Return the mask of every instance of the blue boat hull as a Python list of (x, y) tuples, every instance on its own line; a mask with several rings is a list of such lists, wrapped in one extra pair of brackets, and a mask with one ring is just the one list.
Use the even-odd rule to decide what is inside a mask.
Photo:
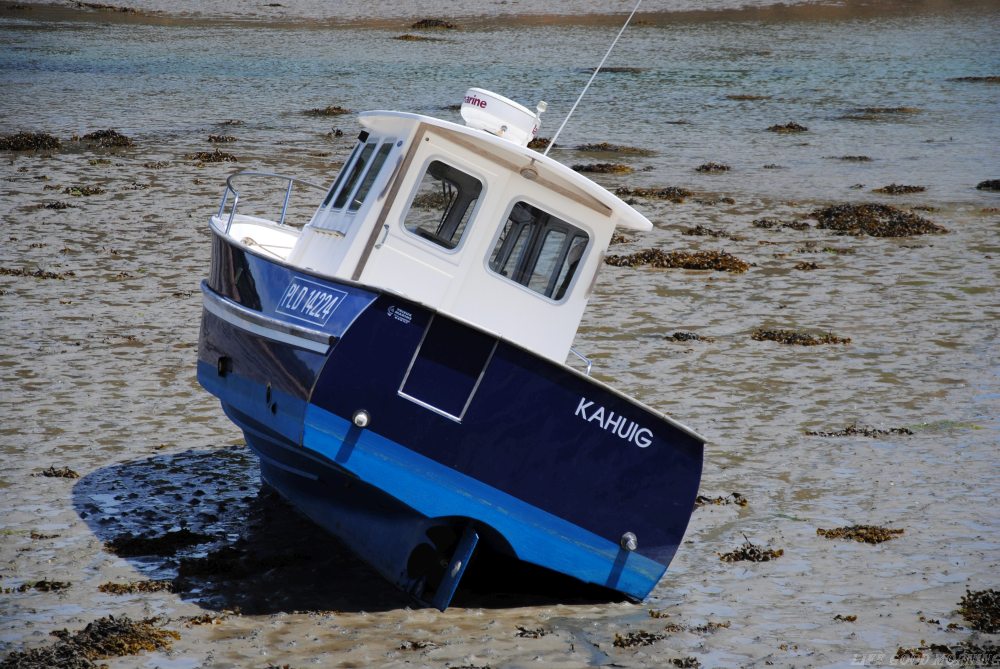
[[(696, 435), (580, 374), (405, 299), (362, 286), (320, 278), (252, 253), (214, 236), (212, 274), (204, 284), (205, 306), (199, 350), (198, 379), (214, 395), (259, 457), (263, 479), (324, 529), (339, 537), (386, 578), (424, 603), (445, 609), (476, 551), (489, 550), (640, 599), (657, 584), (684, 536), (700, 480), (704, 444)], [(626, 532), (639, 538), (636, 551), (621, 546)]]

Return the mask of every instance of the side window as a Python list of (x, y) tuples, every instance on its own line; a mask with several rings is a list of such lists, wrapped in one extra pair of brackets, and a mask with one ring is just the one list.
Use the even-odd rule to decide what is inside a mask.
[(553, 300), (562, 299), (572, 281), (589, 240), (586, 232), (557, 217), (524, 202), (518, 202), (513, 208), (501, 231), (490, 257), (489, 266), (492, 271)]
[(404, 227), (409, 231), (447, 249), (455, 249), (460, 242), (482, 191), (482, 184), (478, 179), (440, 161), (430, 162), (420, 183), (416, 194), (404, 220)]
[(387, 141), (381, 145), (356, 194), (353, 198), (349, 207), (349, 211), (357, 211), (363, 204), (374, 182), (378, 176), (389, 154), (393, 148), (393, 141)]

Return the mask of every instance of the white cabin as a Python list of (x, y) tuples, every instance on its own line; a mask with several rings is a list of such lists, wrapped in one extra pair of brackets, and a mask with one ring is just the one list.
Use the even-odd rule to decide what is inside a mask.
[[(560, 163), (526, 147), (539, 117), (516, 103), (479, 89), (470, 89), (465, 102), (476, 107), (473, 114), (465, 114), (468, 126), (410, 113), (375, 111), (359, 114), (363, 130), (355, 148), (309, 223), (294, 237), (287, 237), (285, 262), (322, 275), (388, 290), (488, 331), (557, 362), (565, 361), (615, 227), (649, 231), (652, 223), (613, 194)], [(502, 106), (507, 118), (498, 113), (491, 128), (490, 107)], [(235, 229), (229, 236), (242, 239)]]

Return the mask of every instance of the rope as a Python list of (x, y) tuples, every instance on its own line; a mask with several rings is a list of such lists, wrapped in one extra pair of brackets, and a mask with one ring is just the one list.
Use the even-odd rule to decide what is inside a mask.
[(576, 101), (555, 134), (550, 141), (543, 154), (547, 156), (548, 152), (555, 145), (557, 137), (559, 136), (597, 75), (632, 19), (641, 4), (642, 0), (638, 0), (634, 8), (610, 46), (604, 57), (593, 73)]

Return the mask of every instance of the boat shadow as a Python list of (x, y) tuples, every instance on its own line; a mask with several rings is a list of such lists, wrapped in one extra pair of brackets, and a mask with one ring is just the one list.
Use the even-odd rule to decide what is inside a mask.
[[(127, 560), (144, 580), (170, 580), (173, 593), (212, 611), (237, 611), (252, 615), (299, 612), (380, 612), (412, 606), (416, 603), (356, 557), (343, 544), (296, 511), (271, 489), (261, 485), (256, 458), (243, 445), (158, 455), (102, 467), (80, 479), (73, 488), (73, 506), (107, 551)], [(453, 606), (501, 609), (544, 604), (608, 601), (607, 595), (556, 582), (517, 571), (523, 567), (515, 562), (483, 562), (481, 569), (473, 569), (475, 559), (469, 570), (478, 574), (457, 592)]]

